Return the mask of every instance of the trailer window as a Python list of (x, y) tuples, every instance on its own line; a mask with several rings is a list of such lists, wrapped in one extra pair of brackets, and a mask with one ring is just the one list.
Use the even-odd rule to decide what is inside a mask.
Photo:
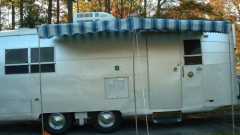
[[(54, 48), (52, 47), (42, 47), (44, 48), (40, 48), (40, 62), (53, 62), (54, 60)], [(39, 61), (39, 48), (31, 48), (31, 63), (38, 63)]]
[(185, 65), (197, 65), (202, 64), (202, 57), (201, 44), (200, 40), (184, 40), (184, 61)]
[[(5, 74), (25, 74), (30, 72), (31, 73), (38, 73), (41, 69), (41, 72), (45, 73), (48, 72), (55, 72), (54, 52), (54, 48), (52, 47), (45, 47), (41, 48), (35, 48), (31, 48), (31, 55), (30, 60), (28, 57), (28, 50), (27, 48), (21, 49), (9, 49), (5, 50)], [(39, 50), (40, 52), (40, 67), (42, 68), (39, 68)]]
[[(38, 49), (40, 48), (35, 48), (31, 48), (31, 59), (30, 72), (33, 73), (39, 73), (39, 71), (43, 73), (50, 72), (55, 72), (55, 68), (54, 55), (54, 47), (43, 47), (39, 49), (41, 50)], [(40, 51), (40, 66), (39, 65), (39, 51)], [(40, 68), (38, 67), (42, 67)]]
[(28, 49), (26, 48), (24, 49), (9, 49), (5, 50), (5, 64), (17, 64), (28, 63)]
[(5, 66), (5, 74), (21, 74), (28, 73), (28, 65), (20, 65), (16, 66)]
[(31, 73), (39, 73), (40, 69), (39, 68), (41, 65), (41, 72), (44, 73), (51, 72), (55, 72), (55, 64), (41, 64), (40, 66), (38, 65), (31, 65)]
[(5, 74), (22, 74), (27, 73), (29, 72), (28, 67), (28, 49), (26, 48), (22, 49), (6, 49), (5, 52)]
[(201, 53), (201, 45), (200, 40), (185, 40), (184, 43), (184, 54), (187, 55), (200, 55)]

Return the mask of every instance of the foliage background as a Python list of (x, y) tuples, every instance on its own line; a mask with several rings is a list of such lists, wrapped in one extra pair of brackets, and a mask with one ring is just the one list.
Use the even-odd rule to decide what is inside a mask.
[(184, 19), (194, 19), (227, 20), (235, 21), (238, 20), (240, 8), (240, 0), (0, 0), (0, 30), (7, 29), (15, 29), (19, 27), (30, 27), (32, 28), (38, 25), (46, 23), (55, 23), (72, 22), (73, 14), (77, 12), (88, 12), (95, 11), (108, 12), (112, 14), (118, 18), (126, 18), (130, 16), (149, 17), (167, 18)]

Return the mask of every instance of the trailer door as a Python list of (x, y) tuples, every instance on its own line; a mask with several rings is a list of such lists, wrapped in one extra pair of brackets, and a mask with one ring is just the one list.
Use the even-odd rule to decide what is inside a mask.
[(202, 80), (202, 72), (203, 68), (202, 63), (202, 57), (201, 44), (200, 40), (196, 39), (198, 40), (184, 40), (183, 47), (184, 56), (183, 54), (184, 61), (182, 69), (182, 81), (183, 101), (183, 110), (193, 111), (196, 110), (196, 111), (202, 107), (204, 102), (204, 99), (202, 85), (203, 87)]
[(178, 35), (173, 33), (163, 34), (156, 33), (152, 33), (147, 35), (148, 53), (149, 79), (150, 105), (150, 109), (158, 111), (178, 111), (181, 107), (181, 73), (180, 58), (181, 60), (180, 53), (180, 47), (179, 43), (180, 39)]

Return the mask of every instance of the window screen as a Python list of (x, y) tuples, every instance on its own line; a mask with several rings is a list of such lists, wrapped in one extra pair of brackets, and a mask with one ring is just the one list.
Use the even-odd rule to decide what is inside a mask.
[(5, 64), (17, 64), (28, 63), (28, 49), (9, 49), (5, 50)]
[(38, 72), (44, 73), (51, 72), (55, 72), (54, 54), (54, 48), (52, 47), (42, 47), (44, 48), (40, 48), (40, 59), (41, 65), (40, 63), (41, 69), (39, 69), (39, 64), (35, 64), (38, 63), (39, 63), (39, 48), (32, 48), (31, 51), (31, 61), (32, 65), (31, 63), (30, 68), (31, 73), (40, 73)]
[(185, 65), (197, 65), (202, 64), (202, 57), (200, 56), (194, 56), (192, 57), (185, 57)]
[[(54, 48), (52, 47), (43, 47), (45, 48), (40, 48), (40, 62), (54, 62)], [(39, 48), (31, 48), (31, 63), (38, 63), (39, 61)]]
[(28, 73), (28, 65), (20, 65), (16, 66), (5, 66), (5, 74), (21, 74)]
[[(55, 64), (41, 64), (41, 71), (42, 73), (51, 72), (55, 72)], [(31, 73), (39, 73), (40, 69), (39, 71), (39, 65), (31, 65)]]

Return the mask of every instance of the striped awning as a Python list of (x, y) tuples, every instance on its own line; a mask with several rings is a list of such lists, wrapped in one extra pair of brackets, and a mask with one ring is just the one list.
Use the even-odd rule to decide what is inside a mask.
[(230, 23), (225, 21), (220, 21), (198, 20), (186, 20), (164, 19), (142, 18), (131, 18), (129, 19), (117, 19), (106, 21), (101, 21), (85, 22), (79, 23), (57, 24), (48, 24), (42, 25), (38, 27), (38, 34), (40, 38), (50, 38), (56, 36), (71, 36), (81, 34), (93, 33), (104, 32), (140, 32), (147, 31), (170, 32), (209, 32), (228, 33), (230, 29)]

